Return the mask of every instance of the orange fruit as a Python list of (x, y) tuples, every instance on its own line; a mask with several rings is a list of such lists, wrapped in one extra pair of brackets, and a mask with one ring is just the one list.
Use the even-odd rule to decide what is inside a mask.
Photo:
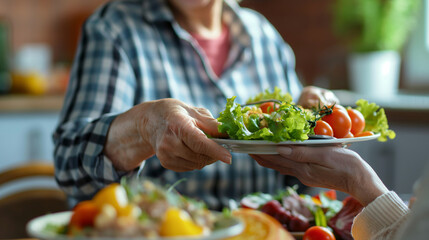
[(225, 239), (226, 240), (245, 240), (249, 239), (256, 240), (294, 240), (295, 238), (287, 231), (283, 227), (277, 220), (270, 216), (260, 211), (251, 209), (245, 209), (244, 208), (233, 211), (233, 215), (240, 218), (244, 223), (245, 227), (242, 233), (236, 236)]

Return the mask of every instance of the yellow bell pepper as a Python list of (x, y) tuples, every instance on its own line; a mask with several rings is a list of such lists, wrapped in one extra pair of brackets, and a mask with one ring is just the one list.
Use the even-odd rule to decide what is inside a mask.
[(165, 237), (184, 236), (198, 236), (203, 234), (203, 227), (196, 225), (188, 213), (184, 210), (180, 209), (176, 207), (171, 207), (166, 211), (163, 222), (161, 223), (160, 230), (160, 235)]

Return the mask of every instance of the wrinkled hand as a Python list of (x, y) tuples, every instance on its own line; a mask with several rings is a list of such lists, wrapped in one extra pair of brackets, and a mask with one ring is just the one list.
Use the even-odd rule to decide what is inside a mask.
[(305, 108), (309, 108), (321, 106), (327, 105), (326, 106), (332, 105), (336, 103), (339, 104), (339, 100), (332, 91), (325, 89), (313, 86), (309, 86), (304, 88), (302, 92), (298, 101), (298, 105), (300, 105), (304, 107)]
[(170, 99), (160, 101), (155, 107), (155, 113), (149, 122), (142, 125), (141, 128), (149, 128), (149, 131), (145, 130), (141, 131), (149, 141), (162, 165), (166, 168), (176, 171), (187, 171), (196, 169), (200, 169), (219, 160), (226, 162), (230, 162), (231, 157), (228, 151), (213, 141), (207, 138), (204, 132), (213, 136), (219, 135), (217, 128), (218, 124), (209, 111), (203, 108), (199, 108), (191, 107), (177, 100)]
[[(205, 134), (206, 133), (214, 137), (222, 136), (217, 131), (218, 122), (213, 117), (208, 110), (189, 106), (182, 102), (174, 99), (163, 99), (155, 101), (146, 102), (136, 106), (119, 117), (118, 121), (124, 123), (128, 119), (132, 119), (130, 135), (120, 137), (125, 142), (124, 147), (127, 151), (123, 150), (117, 150), (123, 152), (121, 162), (115, 161), (117, 168), (128, 170), (132, 169), (140, 164), (144, 160), (155, 154), (163, 167), (171, 170), (180, 172), (201, 169), (205, 166), (220, 160), (226, 163), (231, 163), (231, 156), (228, 150), (227, 150), (208, 138)], [(120, 124), (119, 125), (125, 126), (128, 124)], [(119, 134), (125, 135), (121, 131)]]
[(353, 196), (365, 206), (379, 196), (386, 192), (387, 189), (374, 171), (358, 154), (351, 150), (339, 147), (313, 147), (295, 146), (291, 147), (281, 146), (278, 149), (280, 155), (251, 155), (260, 165), (279, 171), (282, 174), (296, 176), (303, 184), (314, 187), (320, 187), (333, 189), (348, 193)]

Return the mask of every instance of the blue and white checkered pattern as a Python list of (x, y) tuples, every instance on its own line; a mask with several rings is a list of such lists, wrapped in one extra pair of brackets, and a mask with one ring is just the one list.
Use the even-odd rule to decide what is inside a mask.
[[(163, 98), (174, 98), (194, 106), (208, 108), (216, 118), (225, 106), (227, 97), (237, 96), (236, 101), (242, 104), (249, 98), (266, 89), (272, 89), (276, 86), (292, 94), (295, 99), (299, 96), (302, 87), (295, 74), (295, 62), (293, 52), (269, 22), (261, 15), (251, 10), (242, 8), (234, 1), (225, 1), (223, 11), (223, 21), (229, 26), (232, 44), (230, 54), (223, 74), (218, 78), (212, 70), (202, 50), (188, 32), (181, 28), (175, 20), (165, 0), (120, 0), (107, 3), (93, 14), (84, 25), (59, 125), (54, 134), (56, 177), (59, 184), (69, 196), (78, 200), (88, 199), (98, 190), (107, 184), (119, 180), (122, 175), (129, 174), (116, 171), (107, 157), (103, 155), (103, 148), (110, 124), (117, 115), (142, 102)], [(159, 179), (163, 182), (171, 184), (179, 179), (186, 178), (177, 188), (183, 194), (205, 200), (210, 207), (217, 208), (224, 204), (231, 198), (236, 198), (254, 191), (273, 192), (282, 187), (282, 177), (272, 170), (261, 167), (246, 154), (233, 154), (233, 162), (231, 166), (221, 163), (215, 163), (201, 170), (184, 173), (178, 173), (162, 168), (156, 157), (146, 160), (139, 170), (139, 174)]]

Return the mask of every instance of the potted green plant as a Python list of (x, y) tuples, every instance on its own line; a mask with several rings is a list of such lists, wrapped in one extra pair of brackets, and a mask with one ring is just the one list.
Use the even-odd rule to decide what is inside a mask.
[(335, 31), (345, 42), (350, 52), (348, 60), (350, 84), (351, 89), (360, 94), (382, 97), (386, 96), (390, 96), (396, 93), (398, 89), (400, 62), (400, 52), (404, 45), (416, 20), (422, 0), (335, 0), (333, 11), (334, 27)]

